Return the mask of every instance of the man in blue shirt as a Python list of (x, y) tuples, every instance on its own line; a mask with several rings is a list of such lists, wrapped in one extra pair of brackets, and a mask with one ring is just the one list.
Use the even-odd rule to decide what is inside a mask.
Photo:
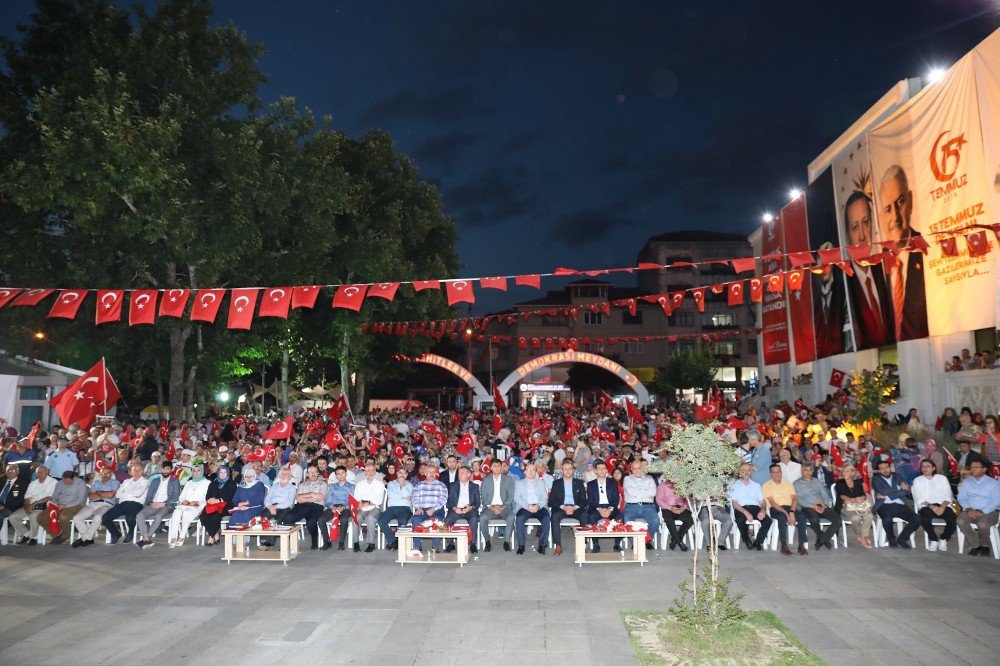
[[(978, 458), (972, 460), (969, 466), (972, 475), (962, 482), (958, 491), (958, 501), (964, 510), (958, 515), (956, 522), (972, 548), (968, 554), (986, 556), (990, 555), (990, 529), (998, 524), (1000, 517), (1000, 482), (986, 475), (986, 463)], [(979, 530), (972, 530), (974, 524)], [(978, 542), (978, 547), (974, 546)]]
[[(72, 523), (75, 528), (77, 539), (71, 544), (74, 548), (93, 544), (96, 533), (101, 526), (101, 520), (104, 514), (118, 502), (116, 495), (120, 482), (112, 476), (111, 468), (106, 466), (101, 469), (98, 479), (93, 481), (88, 494), (89, 503), (80, 510), (74, 517)], [(87, 519), (91, 521), (90, 526), (86, 524)]]
[[(337, 519), (340, 523), (340, 530), (338, 538), (338, 550), (345, 550), (349, 524), (351, 518), (349, 508), (349, 496), (353, 493), (355, 485), (347, 481), (347, 468), (341, 465), (335, 468), (335, 475), (336, 481), (330, 483), (325, 503), (327, 509), (321, 518), (321, 522)], [(355, 542), (354, 547), (355, 552), (360, 551), (360, 545)], [(330, 545), (328, 541), (324, 549)]]
[(754, 468), (751, 475), (751, 479), (761, 485), (770, 480), (770, 467), (773, 461), (771, 450), (771, 444), (766, 440), (762, 441), (758, 433), (752, 430), (747, 430), (747, 436), (749, 445), (753, 448), (750, 463)]
[(79, 461), (77, 455), (67, 448), (68, 442), (64, 437), (57, 440), (57, 449), (49, 453), (45, 460), (45, 466), (49, 468), (51, 475), (55, 478), (62, 478), (64, 472), (69, 471), (76, 472)]

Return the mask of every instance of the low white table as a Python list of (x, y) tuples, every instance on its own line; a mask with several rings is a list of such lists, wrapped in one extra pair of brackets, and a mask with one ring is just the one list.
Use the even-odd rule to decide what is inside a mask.
[[(602, 531), (590, 530), (574, 527), (575, 549), (575, 562), (581, 567), (585, 564), (637, 563), (641, 566), (647, 562), (645, 542), (646, 532), (640, 532), (619, 530), (615, 531)], [(615, 551), (595, 553), (588, 552), (586, 545), (586, 539), (630, 539), (632, 544), (631, 551), (627, 553), (624, 549), (621, 553)]]
[[(449, 531), (416, 532), (411, 529), (402, 528), (396, 531), (396, 537), (398, 541), (398, 554), (397, 561), (401, 566), (408, 563), (427, 564), (457, 564), (461, 567), (469, 562), (469, 551), (468, 534), (465, 530)], [(453, 553), (437, 553), (429, 552), (418, 558), (410, 556), (414, 539), (426, 540), (441, 539), (443, 544), (449, 539), (455, 539), (456, 549)]]
[[(220, 530), (224, 545), (224, 554), (222, 559), (230, 563), (234, 561), (265, 561), (282, 562), (285, 566), (298, 555), (298, 526), (278, 526), (268, 530), (257, 527), (242, 530), (237, 528)], [(251, 537), (255, 538), (276, 539), (278, 544), (274, 550), (262, 551), (249, 547), (242, 539)]]

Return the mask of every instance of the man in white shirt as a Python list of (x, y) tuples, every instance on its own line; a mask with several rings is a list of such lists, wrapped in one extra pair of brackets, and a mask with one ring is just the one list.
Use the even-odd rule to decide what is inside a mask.
[(365, 529), (366, 554), (375, 551), (378, 520), (381, 515), (381, 508), (386, 495), (385, 485), (376, 476), (376, 469), (375, 462), (369, 458), (365, 464), (363, 477), (356, 483), (353, 494), (360, 505), (357, 511), (357, 521), (359, 526)]
[(407, 479), (407, 470), (403, 465), (396, 469), (396, 479), (389, 482), (386, 487), (387, 495), (387, 510), (380, 515), (379, 523), (382, 533), (386, 538), (386, 550), (394, 550), (398, 547), (398, 543), (389, 523), (393, 520), (397, 520), (397, 526), (409, 524), (412, 513), (412, 500), (413, 486)]
[(554, 483), (554, 479), (553, 475), (548, 473), (547, 463), (538, 460), (535, 464), (537, 475), (545, 484), (547, 491), (551, 492)]
[[(761, 551), (772, 521), (765, 509), (767, 505), (763, 495), (762, 486), (751, 478), (752, 467), (747, 461), (741, 465), (740, 474), (740, 479), (734, 482), (730, 489), (729, 496), (732, 503), (736, 524), (746, 548)], [(760, 525), (754, 540), (750, 539), (747, 525), (755, 520), (759, 521)]]
[[(103, 514), (100, 522), (107, 530), (111, 540), (110, 544), (121, 543), (126, 543), (130, 541), (135, 531), (137, 514), (142, 510), (148, 489), (148, 481), (143, 475), (143, 468), (140, 462), (134, 460), (130, 463), (129, 470), (131, 476), (123, 482), (116, 492), (116, 497), (119, 501), (116, 505)], [(126, 534), (122, 535), (115, 520), (119, 518), (125, 518), (127, 529)]]
[(791, 459), (791, 454), (790, 450), (786, 448), (782, 448), (779, 452), (779, 463), (782, 473), (782, 480), (792, 484), (802, 477), (800, 463), (796, 462)]
[(292, 482), (296, 484), (300, 483), (304, 477), (304, 469), (299, 463), (300, 459), (299, 452), (294, 451), (289, 454), (288, 464), (285, 466), (290, 470)]
[[(934, 551), (946, 552), (948, 540), (955, 534), (957, 517), (952, 507), (953, 495), (949, 479), (938, 473), (936, 465), (931, 459), (925, 459), (920, 462), (921, 475), (913, 481), (911, 491), (916, 509), (929, 542), (929, 550)], [(938, 537), (933, 522), (936, 518), (942, 520), (946, 523), (943, 533)]]
[(648, 526), (648, 533), (651, 539), (646, 542), (646, 549), (653, 549), (659, 525), (659, 513), (655, 502), (656, 492), (656, 483), (652, 478), (646, 475), (646, 467), (641, 460), (636, 459), (631, 465), (632, 473), (624, 479), (623, 486), (625, 497), (625, 505), (623, 518), (626, 522), (639, 519), (644, 519)]
[[(24, 499), (24, 507), (13, 512), (8, 519), (8, 524), (12, 526), (15, 536), (15, 543), (33, 545), (37, 543), (35, 536), (41, 528), (38, 518), (48, 518), (47, 505), (56, 487), (57, 480), (49, 475), (49, 468), (43, 465), (36, 469), (37, 478), (29, 483)], [(28, 523), (27, 528), (23, 521), (27, 517)]]

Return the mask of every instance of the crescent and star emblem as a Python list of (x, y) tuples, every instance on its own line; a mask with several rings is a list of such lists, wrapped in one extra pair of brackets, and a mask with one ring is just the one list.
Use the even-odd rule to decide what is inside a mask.
[(360, 290), (359, 288), (355, 287), (348, 287), (344, 289), (344, 295), (349, 298), (353, 298)]
[(68, 292), (60, 299), (63, 303), (68, 304), (78, 299), (80, 294), (76, 292)]
[(286, 292), (282, 289), (274, 289), (269, 292), (270, 296), (274, 302), (279, 302)]
[(138, 309), (143, 309), (145, 305), (150, 299), (149, 294), (141, 294), (135, 298), (134, 301)]
[[(182, 289), (170, 289), (168, 293), (171, 302), (176, 302), (179, 296), (184, 293)], [(176, 292), (177, 296), (173, 296)]]
[[(246, 296), (239, 296), (234, 302), (237, 312), (242, 312), (245, 306), (249, 304), (249, 298)], [(240, 306), (240, 302), (243, 301), (244, 305)]]
[(201, 295), (201, 304), (203, 308), (208, 308), (216, 299), (216, 294), (209, 292)]
[[(106, 309), (110, 309), (117, 299), (117, 294), (110, 292), (105, 294), (101, 297), (101, 301), (105, 308)], [(110, 300), (107, 298), (110, 297)]]

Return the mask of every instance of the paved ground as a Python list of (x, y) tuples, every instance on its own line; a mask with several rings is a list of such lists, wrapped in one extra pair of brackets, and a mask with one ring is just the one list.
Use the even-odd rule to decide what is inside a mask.
[[(0, 664), (227, 664), (251, 659), (254, 664), (288, 663), (421, 664), (634, 664), (619, 612), (623, 609), (661, 609), (669, 606), (690, 559), (679, 552), (667, 552), (643, 568), (633, 565), (574, 567), (570, 552), (560, 557), (496, 552), (485, 554), (465, 568), (393, 564), (391, 553), (307, 552), (288, 567), (258, 562), (224, 564), (219, 547), (154, 548), (144, 553), (130, 545), (97, 545), (87, 548), (6, 546), (0, 552)], [(997, 663), (1000, 641), (1000, 561), (922, 551), (913, 552), (852, 549), (785, 558), (775, 553), (723, 552), (724, 568), (734, 576), (734, 588), (746, 592), (745, 607), (773, 610), (812, 649), (831, 664), (914, 663)]]

